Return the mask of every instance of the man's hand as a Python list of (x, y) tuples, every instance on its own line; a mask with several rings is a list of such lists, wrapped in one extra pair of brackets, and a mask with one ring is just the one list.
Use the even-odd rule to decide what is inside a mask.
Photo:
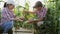
[(40, 21), (36, 21), (39, 19), (37, 19), (32, 19), (27, 21), (29, 22), (27, 23), (36, 23)]
[(33, 21), (28, 21), (28, 23), (33, 23)]
[(33, 23), (34, 21), (34, 19), (30, 19), (29, 18), (28, 23)]

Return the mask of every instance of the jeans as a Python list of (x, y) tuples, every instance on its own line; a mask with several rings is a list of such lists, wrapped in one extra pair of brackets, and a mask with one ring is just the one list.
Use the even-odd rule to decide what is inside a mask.
[(13, 27), (13, 21), (10, 21), (3, 23), (2, 28), (4, 29), (3, 33), (7, 33), (9, 30), (10, 29)]

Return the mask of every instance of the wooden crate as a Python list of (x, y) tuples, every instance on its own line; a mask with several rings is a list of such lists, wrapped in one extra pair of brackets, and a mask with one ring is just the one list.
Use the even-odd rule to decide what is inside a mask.
[(13, 28), (13, 34), (33, 34), (33, 31), (32, 30), (22, 29), (24, 28), (17, 29)]

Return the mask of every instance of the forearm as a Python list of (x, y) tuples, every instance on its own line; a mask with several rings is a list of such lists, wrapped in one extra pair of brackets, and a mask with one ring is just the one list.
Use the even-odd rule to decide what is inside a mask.
[(8, 18), (11, 20), (16, 20), (13, 18)]
[(25, 11), (23, 12), (30, 13), (34, 14), (36, 12), (30, 11)]
[(44, 18), (40, 18), (38, 19), (33, 21), (38, 22), (44, 20), (42, 19)]

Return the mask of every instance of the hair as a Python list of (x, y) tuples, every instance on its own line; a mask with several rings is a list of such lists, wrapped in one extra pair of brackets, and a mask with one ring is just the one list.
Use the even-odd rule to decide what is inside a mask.
[(13, 5), (11, 4), (7, 4), (7, 2), (5, 2), (3, 7), (5, 7), (3, 8), (10, 6), (8, 5)]
[(41, 1), (37, 1), (36, 4), (37, 4), (41, 7), (43, 7), (43, 5)]
[(4, 6), (5, 7), (7, 7), (7, 3), (5, 1)]
[(34, 8), (39, 7), (43, 7), (43, 5), (41, 1), (37, 1), (34, 7)]

